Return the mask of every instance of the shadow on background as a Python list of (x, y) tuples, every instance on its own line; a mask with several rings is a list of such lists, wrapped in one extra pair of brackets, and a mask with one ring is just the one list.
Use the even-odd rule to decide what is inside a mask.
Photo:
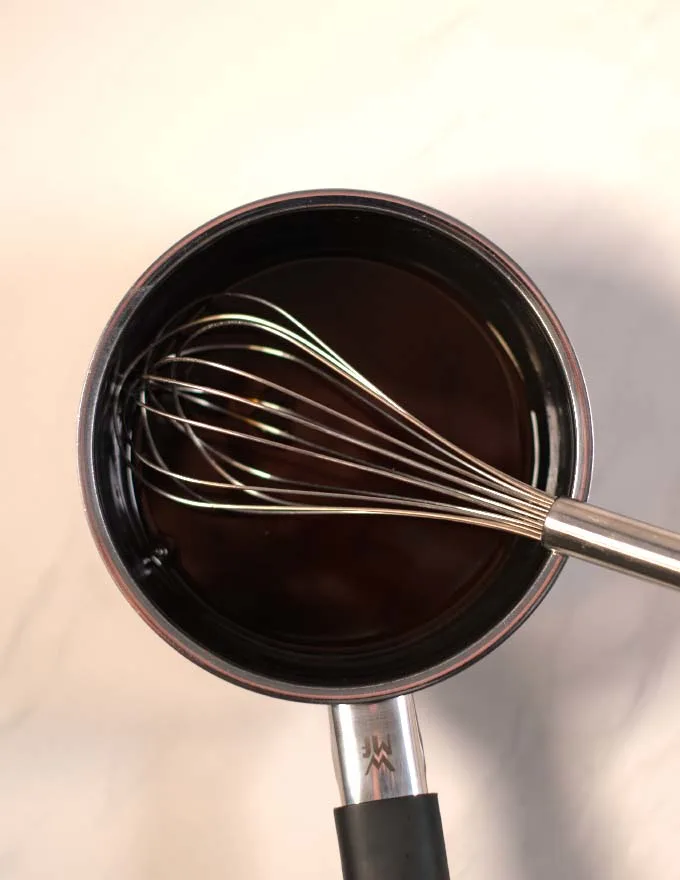
[[(478, 754), (487, 774), (481, 809), (494, 847), (500, 833), (507, 834), (508, 875), (533, 880), (593, 880), (615, 875), (616, 845), (608, 816), (598, 809), (598, 787), (616, 741), (633, 729), (646, 701), (652, 699), (667, 658), (680, 634), (680, 597), (665, 589), (571, 561), (549, 596), (529, 622), (504, 645), (477, 666), (418, 697), (423, 709)], [(581, 361), (591, 397), (595, 426), (595, 472), (591, 501), (680, 531), (680, 469), (677, 452), (680, 429), (680, 294), (672, 286), (663, 255), (639, 228), (627, 227), (589, 205), (587, 216), (547, 216), (540, 210), (518, 222), (491, 209), (470, 221), (508, 252), (538, 284), (563, 323)], [(458, 819), (448, 823), (444, 804), (452, 873), (456, 875), (456, 840), (465, 832)]]

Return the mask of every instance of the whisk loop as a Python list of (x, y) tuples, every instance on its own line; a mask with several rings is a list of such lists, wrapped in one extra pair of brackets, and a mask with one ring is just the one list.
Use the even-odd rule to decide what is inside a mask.
[(439, 519), (495, 528), (538, 539), (552, 498), (491, 467), (450, 443), (385, 394), (298, 320), (277, 305), (250, 294), (227, 293), (219, 301), (234, 309), (195, 315), (169, 324), (128, 368), (116, 392), (117, 432), (133, 472), (147, 487), (179, 503), (205, 509), (252, 513), (394, 515)]

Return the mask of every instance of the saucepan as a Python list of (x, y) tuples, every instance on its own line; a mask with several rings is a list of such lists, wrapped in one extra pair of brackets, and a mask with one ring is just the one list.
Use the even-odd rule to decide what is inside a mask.
[(457, 442), (477, 444), (476, 451), (552, 495), (583, 500), (588, 494), (592, 461), (591, 415), (583, 377), (568, 338), (542, 294), (506, 254), (463, 223), (422, 205), (377, 193), (331, 190), (280, 195), (229, 212), (194, 231), (161, 256), (129, 290), (106, 326), (92, 359), (82, 399), (79, 430), (80, 476), (90, 528), (109, 572), (128, 601), (157, 634), (193, 662), (231, 683), (271, 696), (328, 705), (340, 801), (334, 815), (346, 880), (442, 880), (449, 876), (437, 795), (429, 792), (413, 693), (463, 670), (496, 647), (529, 617), (557, 578), (565, 559), (533, 541), (445, 523), (347, 522), (321, 518), (302, 524), (289, 518), (213, 517), (156, 505), (153, 511), (116, 448), (111, 409), (120, 370), (174, 314), (195, 300), (223, 290), (254, 291), (303, 313), (353, 364), (355, 357), (404, 401)]

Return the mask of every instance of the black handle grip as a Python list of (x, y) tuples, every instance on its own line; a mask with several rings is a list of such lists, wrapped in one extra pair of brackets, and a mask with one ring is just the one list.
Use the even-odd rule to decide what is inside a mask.
[(344, 880), (450, 880), (437, 794), (425, 794), (373, 801), (340, 807), (334, 811)]

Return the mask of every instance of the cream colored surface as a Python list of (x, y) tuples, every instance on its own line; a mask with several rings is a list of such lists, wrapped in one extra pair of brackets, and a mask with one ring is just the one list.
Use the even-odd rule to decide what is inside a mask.
[[(5, 0), (0, 6), (0, 282), (2, 293), (2, 592), (0, 596), (0, 877), (138, 880), (340, 878), (331, 808), (337, 803), (324, 710), (259, 698), (213, 679), (173, 653), (128, 610), (101, 565), (83, 520), (75, 464), (75, 421), (80, 388), (91, 350), (108, 315), (137, 275), (167, 246), (206, 219), (251, 199), (300, 187), (345, 186), (378, 189), (425, 201), (473, 224), (510, 252), (536, 279), (563, 319), (583, 362), (592, 393), (598, 445), (593, 501), (680, 530), (680, 252), (680, 6), (671, 2), (388, 2), (115, 2)], [(475, 880), (676, 880), (680, 873), (677, 839), (680, 802), (680, 596), (572, 562), (557, 587), (521, 632), (478, 667), (419, 697), (431, 787), (440, 794), (453, 877)]]

